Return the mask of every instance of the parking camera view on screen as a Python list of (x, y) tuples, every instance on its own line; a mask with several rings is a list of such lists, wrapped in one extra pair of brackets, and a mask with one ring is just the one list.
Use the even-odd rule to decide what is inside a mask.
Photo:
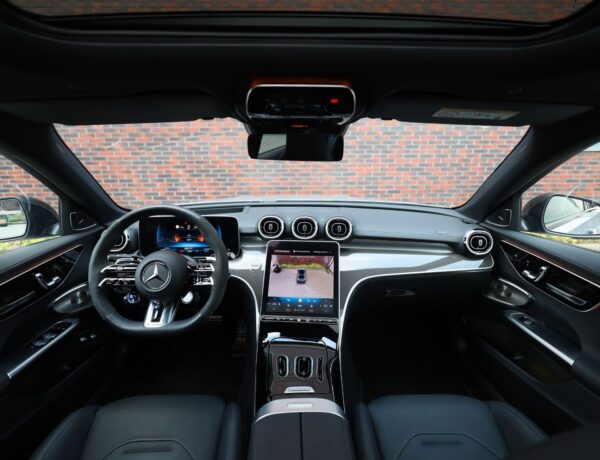
[(269, 313), (280, 313), (318, 315), (329, 315), (334, 314), (335, 285), (334, 281), (335, 271), (335, 259), (333, 255), (293, 254), (294, 251), (275, 251), (270, 258), (269, 277), (266, 308)]
[(271, 270), (268, 297), (320, 298), (333, 298), (334, 294), (333, 266), (334, 260), (333, 256), (298, 255), (281, 255), (273, 254), (271, 262)]

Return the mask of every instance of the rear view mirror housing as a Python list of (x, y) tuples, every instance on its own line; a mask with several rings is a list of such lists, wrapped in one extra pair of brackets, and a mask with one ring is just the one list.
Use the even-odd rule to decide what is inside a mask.
[(248, 136), (248, 153), (251, 158), (259, 160), (304, 161), (341, 161), (343, 157), (343, 136), (336, 134), (310, 133), (311, 134), (281, 134), (255, 133)]
[(249, 133), (248, 144), (248, 153), (251, 158), (261, 160), (304, 161), (340, 161), (343, 157), (343, 134), (347, 131), (348, 123), (356, 116), (357, 107), (355, 91), (346, 83), (336, 82), (314, 83), (262, 82), (250, 88), (246, 94), (245, 107), (240, 111), (245, 114), (249, 122), (246, 126)]

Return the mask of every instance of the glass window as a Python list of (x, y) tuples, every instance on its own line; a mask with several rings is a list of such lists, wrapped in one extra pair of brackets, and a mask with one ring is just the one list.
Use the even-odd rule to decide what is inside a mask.
[[(344, 158), (339, 162), (255, 161), (247, 155), (247, 133), (242, 123), (232, 119), (207, 121), (121, 125), (73, 126), (56, 126), (57, 131), (74, 153), (119, 205), (129, 208), (165, 203), (189, 203), (238, 198), (328, 198), (417, 203), (454, 208), (464, 203), (512, 150), (527, 131), (527, 127), (500, 127), (409, 123), (371, 119), (364, 119), (350, 126), (344, 138)], [(281, 146), (282, 139), (275, 136), (266, 143), (265, 150)]]
[(5, 157), (0, 155), (0, 252), (7, 251), (19, 247), (28, 245), (49, 239), (60, 235), (59, 216), (58, 218), (59, 201), (58, 197), (37, 179)]
[(522, 198), (522, 230), (531, 234), (596, 251), (600, 251), (600, 143), (566, 161), (525, 192)]
[(50, 1), (46, 0), (9, 0), (13, 5), (32, 13), (43, 16), (67, 16), (148, 13), (238, 12), (318, 13), (392, 15), (448, 17), (501, 20), (537, 23), (549, 23), (568, 17), (594, 1), (592, 0), (466, 0), (456, 1), (406, 0), (375, 1), (355, 0), (335, 1), (275, 0), (173, 0), (160, 2), (155, 0), (98, 0), (94, 1), (73, 0)]

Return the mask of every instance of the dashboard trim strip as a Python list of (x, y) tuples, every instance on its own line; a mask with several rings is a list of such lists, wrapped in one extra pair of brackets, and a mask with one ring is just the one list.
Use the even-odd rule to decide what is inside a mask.
[(257, 298), (253, 288), (246, 280), (241, 277), (236, 275), (230, 274), (229, 277), (234, 278), (240, 281), (247, 287), (251, 294), (254, 302), (255, 308), (255, 323), (256, 329), (255, 334), (256, 338), (255, 342), (257, 346), (256, 352), (254, 353), (255, 357), (254, 387), (252, 392), (254, 400), (252, 406), (253, 410), (253, 414), (256, 413), (256, 407), (257, 373), (256, 371), (258, 363), (258, 345), (259, 341), (260, 321), (260, 313)]

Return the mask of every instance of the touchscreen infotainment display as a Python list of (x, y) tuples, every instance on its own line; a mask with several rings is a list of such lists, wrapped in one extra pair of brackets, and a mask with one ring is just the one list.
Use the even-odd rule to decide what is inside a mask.
[[(139, 220), (140, 250), (145, 255), (157, 250), (166, 249), (192, 256), (205, 256), (211, 254), (212, 250), (197, 227), (189, 222), (174, 217), (164, 216), (157, 216)], [(206, 217), (216, 230), (219, 236), (223, 241), (230, 255), (237, 255), (239, 251), (239, 233), (237, 221), (234, 217), (210, 216)]]
[(270, 241), (267, 247), (267, 260), (263, 293), (263, 306), (262, 313), (270, 315), (337, 317), (338, 305), (338, 284), (339, 244), (331, 242)]

